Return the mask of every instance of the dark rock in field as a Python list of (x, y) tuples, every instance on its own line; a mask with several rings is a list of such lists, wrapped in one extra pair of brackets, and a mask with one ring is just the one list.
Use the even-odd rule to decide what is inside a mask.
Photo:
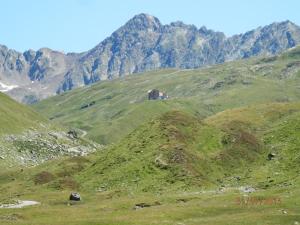
[(77, 139), (78, 137), (78, 135), (76, 131), (75, 130), (71, 130), (67, 132), (67, 133), (70, 138)]
[(148, 93), (148, 100), (163, 100), (168, 99), (168, 95), (167, 94), (156, 89), (151, 89), (153, 90), (149, 90)]
[(268, 156), (268, 160), (271, 160), (275, 158), (276, 156), (276, 154), (274, 153), (269, 153)]
[(79, 193), (76, 193), (74, 192), (70, 194), (69, 200), (74, 201), (80, 201), (81, 199), (81, 197)]
[(242, 177), (238, 176), (233, 177), (238, 181), (242, 180), (241, 179), (241, 178)]
[(92, 102), (85, 104), (80, 107), (80, 109), (84, 109), (92, 106), (96, 104), (95, 103), (97, 102), (93, 101)]
[(225, 83), (222, 81), (218, 82), (212, 87), (213, 90), (218, 89), (224, 86)]
[(138, 203), (137, 205), (136, 203), (133, 209), (135, 210), (148, 207), (151, 207), (151, 205), (146, 203)]

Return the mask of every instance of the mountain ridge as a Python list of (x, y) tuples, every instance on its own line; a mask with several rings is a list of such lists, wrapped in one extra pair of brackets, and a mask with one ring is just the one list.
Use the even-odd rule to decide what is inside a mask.
[[(79, 88), (39, 102), (33, 106), (36, 110), (54, 121), (87, 131), (87, 137), (102, 144), (116, 143), (128, 133), (145, 121), (172, 109), (184, 109), (198, 116), (206, 116), (229, 108), (269, 102), (290, 102), (297, 101), (300, 97), (298, 88), (300, 65), (300, 46), (287, 51), (277, 56), (239, 60), (205, 68), (192, 70), (166, 69), (137, 74), (109, 81), (99, 82), (89, 86)], [(170, 98), (165, 101), (149, 101), (147, 91), (155, 88), (166, 93)]]
[(285, 50), (300, 44), (300, 27), (288, 20), (283, 22), (276, 22), (266, 26), (257, 28), (248, 32), (227, 37), (224, 33), (207, 29), (203, 26), (198, 28), (194, 25), (189, 25), (179, 21), (164, 25), (156, 17), (143, 13), (135, 16), (92, 49), (82, 53), (64, 53), (46, 48), (42, 48), (37, 51), (29, 50), (21, 53), (0, 45), (0, 82), (7, 86), (19, 86), (5, 92), (20, 102), (30, 103), (82, 86), (104, 80), (108, 80), (136, 73), (165, 68), (193, 69), (234, 60), (264, 55), (275, 55)]

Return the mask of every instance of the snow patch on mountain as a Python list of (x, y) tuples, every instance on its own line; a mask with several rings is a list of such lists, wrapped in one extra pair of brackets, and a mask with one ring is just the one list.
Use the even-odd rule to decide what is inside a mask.
[(1, 82), (0, 83), (0, 92), (6, 92), (18, 87), (18, 85), (7, 85)]

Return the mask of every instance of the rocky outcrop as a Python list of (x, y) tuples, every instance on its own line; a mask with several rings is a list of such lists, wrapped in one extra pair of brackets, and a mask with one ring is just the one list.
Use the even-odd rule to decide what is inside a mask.
[(78, 54), (66, 54), (45, 48), (36, 52), (31, 50), (21, 53), (9, 49), (4, 46), (0, 46), (0, 86), (12, 88), (3, 90), (16, 99), (23, 102), (30, 103), (49, 96), (103, 80), (112, 79), (135, 73), (161, 68), (181, 68), (185, 69), (196, 68), (259, 55), (272, 55), (277, 54), (300, 43), (300, 27), (289, 21), (275, 23), (241, 34), (227, 37), (221, 32), (216, 32), (203, 27), (199, 29), (193, 25), (187, 25), (181, 22), (175, 22), (164, 26), (157, 18), (146, 14), (139, 14), (131, 19), (123, 26), (117, 30), (109, 37), (92, 49), (86, 52)]
[(37, 51), (30, 50), (23, 53), (19, 53), (4, 46), (0, 46), (0, 84), (7, 89), (2, 88), (2, 92), (5, 92), (19, 101), (27, 103), (32, 103), (40, 99), (43, 99), (56, 93), (59, 85), (66, 81), (65, 76), (76, 61), (74, 56), (70, 56), (63, 53), (44, 48)]
[(87, 143), (78, 138), (73, 136), (74, 132), (72, 129), (72, 135), (70, 135), (70, 130), (69, 132), (59, 131), (47, 131), (33, 130), (29, 130), (20, 134), (8, 135), (0, 136), (0, 158), (7, 160), (5, 161), (11, 165), (37, 165), (46, 161), (64, 156), (83, 156), (93, 152), (102, 147), (94, 142)]

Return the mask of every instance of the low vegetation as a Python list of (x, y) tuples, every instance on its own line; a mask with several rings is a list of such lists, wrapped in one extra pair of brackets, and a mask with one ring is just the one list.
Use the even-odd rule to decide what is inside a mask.
[[(22, 209), (0, 209), (0, 224), (29, 224), (33, 225), (52, 224), (60, 225), (65, 224), (80, 225), (103, 224), (176, 224), (180, 225), (207, 224), (300, 224), (299, 202), (300, 198), (299, 160), (300, 130), (299, 75), (297, 62), (300, 58), (297, 48), (276, 57), (239, 61), (200, 70), (186, 70), (182, 71), (166, 70), (137, 75), (110, 82), (104, 82), (72, 91), (37, 104), (33, 107), (46, 116), (55, 124), (59, 123), (69, 127), (70, 140), (75, 141), (77, 137), (84, 146), (94, 146), (98, 150), (88, 155), (74, 157), (62, 156), (33, 167), (4, 167), (0, 172), (0, 204), (9, 203), (19, 200), (34, 200), (42, 203)], [(160, 101), (147, 101), (147, 90), (157, 88), (166, 92), (171, 99)], [(72, 191), (79, 192), (82, 198), (80, 202), (71, 202), (67, 199)], [(100, 147), (85, 139), (85, 133), (86, 137), (105, 145)]]
[[(87, 132), (87, 137), (99, 143), (107, 145), (118, 142), (128, 134), (144, 123), (171, 110), (184, 110), (198, 117), (203, 118), (228, 109), (250, 105), (277, 102), (291, 102), (296, 101), (300, 98), (300, 94), (298, 85), (300, 77), (300, 67), (298, 63), (300, 59), (299, 48), (295, 48), (280, 56), (268, 58), (257, 58), (231, 62), (203, 69), (189, 70), (162, 70), (133, 75), (111, 81), (104, 81), (90, 86), (77, 89), (52, 98), (47, 99), (34, 105), (35, 109), (55, 122), (78, 128)], [(170, 97), (167, 101), (148, 101), (148, 91), (155, 88), (162, 91)], [(82, 107), (90, 105), (90, 107)]]

